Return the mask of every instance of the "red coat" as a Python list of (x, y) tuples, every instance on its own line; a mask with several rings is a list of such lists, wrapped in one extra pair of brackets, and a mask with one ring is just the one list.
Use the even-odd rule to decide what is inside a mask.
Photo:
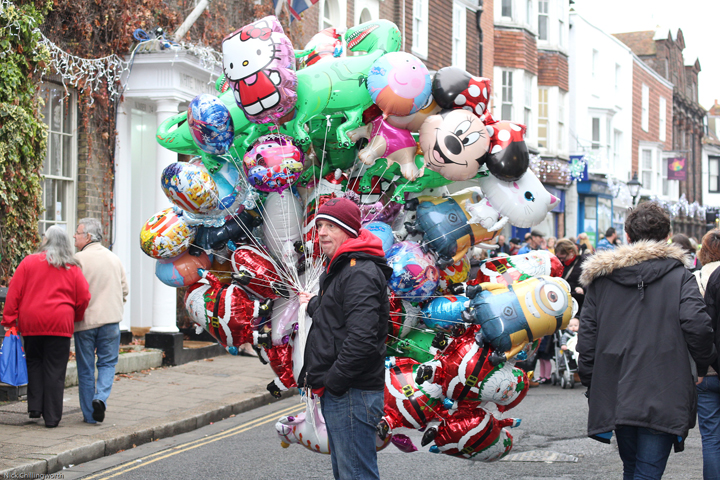
[(82, 321), (90, 299), (88, 284), (79, 267), (71, 266), (67, 269), (53, 267), (47, 263), (45, 253), (26, 256), (17, 268), (10, 284), (4, 308), (2, 326), (13, 327), (17, 319), (19, 332), (22, 336), (38, 336), (42, 335), (72, 337), (74, 329), (74, 322)]

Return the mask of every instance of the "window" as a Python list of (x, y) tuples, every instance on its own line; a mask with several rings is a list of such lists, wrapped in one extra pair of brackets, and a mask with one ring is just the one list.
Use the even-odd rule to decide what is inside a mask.
[(530, 74), (525, 74), (524, 79), (524, 117), (523, 115), (524, 123), (527, 128), (526, 138), (530, 138), (532, 136), (528, 133), (532, 132), (531, 123), (532, 125), (532, 82), (533, 78)]
[(331, 0), (325, 0), (323, 4), (323, 12), (322, 25), (322, 29), (329, 28), (334, 26), (333, 20)]
[(512, 107), (513, 97), (512, 80), (513, 72), (507, 71), (502, 71), (502, 102), (501, 119), (508, 120), (512, 120)]
[(559, 96), (558, 107), (558, 133), (557, 144), (560, 151), (564, 150), (564, 123), (565, 118), (564, 116), (565, 108), (564, 110), (565, 102), (565, 94), (559, 91), (558, 98)]
[[(661, 190), (661, 194), (666, 195), (667, 187), (667, 178), (664, 178), (663, 177), (663, 165), (662, 152), (660, 149), (655, 156), (655, 181), (656, 188)], [(666, 177), (667, 173), (667, 168), (665, 168), (665, 177)]]
[(592, 150), (600, 150), (600, 118), (596, 118), (592, 118)]
[(46, 103), (43, 108), (44, 122), (49, 128), (47, 146), (47, 153), (42, 172), (42, 197), (45, 210), (39, 218), (39, 230), (42, 235), (50, 226), (59, 225), (68, 230), (74, 228), (75, 220), (75, 192), (76, 168), (75, 164), (76, 132), (75, 93), (70, 93), (67, 97), (64, 87), (51, 83), (43, 83), (40, 88), (40, 94)]
[(538, 0), (538, 40), (548, 40), (548, 8), (549, 0)]
[(709, 157), (709, 192), (714, 193), (720, 193), (720, 157)]
[(599, 72), (598, 71), (599, 53), (597, 50), (593, 50), (592, 53), (592, 77), (595, 78)]
[(360, 24), (372, 21), (372, 16), (370, 12), (366, 7), (365, 9), (363, 9), (360, 16), (359, 21)]
[(642, 105), (641, 116), (642, 114), (641, 122), (641, 126), (643, 131), (648, 132), (649, 128), (649, 87), (643, 83), (642, 88)]
[(502, 0), (501, 9), (501, 13), (503, 17), (513, 18), (512, 17), (512, 1), (514, 0)]
[(669, 195), (669, 190), (668, 177), (667, 179), (668, 173), (668, 166), (669, 160), (668, 158), (664, 158), (661, 163), (661, 167), (662, 189), (662, 195)]
[(666, 99), (660, 96), (659, 103), (659, 140), (664, 142), (666, 139), (666, 131), (667, 127), (666, 122), (666, 111), (667, 107), (666, 103)]
[(526, 0), (526, 22), (528, 25), (532, 25), (532, 18), (533, 20), (532, 11), (532, 0)]
[(614, 130), (613, 135), (613, 162), (612, 169), (618, 169), (621, 165), (621, 161), (620, 154), (622, 147), (622, 132), (618, 130)]
[(564, 39), (564, 31), (565, 27), (564, 26), (564, 22), (562, 18), (560, 18), (559, 21), (558, 38), (558, 42), (559, 46), (563, 47), (565, 42)]
[(453, 22), (452, 53), (452, 65), (465, 70), (466, 62), (466, 28), (467, 22), (466, 15), (467, 9), (463, 4), (453, 3)]
[(647, 149), (643, 149), (641, 152), (641, 181), (643, 188), (648, 190), (652, 190), (653, 174), (653, 165), (652, 150)]
[(538, 146), (542, 148), (548, 148), (548, 127), (549, 123), (548, 112), (548, 94), (549, 90), (546, 88), (538, 88)]
[(615, 66), (615, 92), (619, 94), (620, 86), (621, 69), (620, 65), (616, 63)]
[(413, 52), (423, 57), (427, 57), (428, 51), (428, 0), (413, 0), (413, 24), (412, 47)]

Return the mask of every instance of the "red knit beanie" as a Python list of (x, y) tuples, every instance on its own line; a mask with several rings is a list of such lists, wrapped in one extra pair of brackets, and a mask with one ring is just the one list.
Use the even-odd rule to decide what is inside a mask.
[(359, 207), (352, 201), (346, 198), (343, 197), (339, 198), (334, 198), (329, 200), (320, 207), (314, 221), (322, 219), (333, 223), (344, 230), (351, 238), (357, 238), (361, 227), (361, 215)]

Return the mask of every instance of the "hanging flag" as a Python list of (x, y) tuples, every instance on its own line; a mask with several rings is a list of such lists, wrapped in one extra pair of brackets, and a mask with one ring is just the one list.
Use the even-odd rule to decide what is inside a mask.
[(286, 4), (291, 14), (294, 19), (300, 20), (300, 14), (305, 10), (316, 3), (320, 0), (273, 0), (275, 8), (275, 15), (279, 16), (282, 9), (283, 4)]

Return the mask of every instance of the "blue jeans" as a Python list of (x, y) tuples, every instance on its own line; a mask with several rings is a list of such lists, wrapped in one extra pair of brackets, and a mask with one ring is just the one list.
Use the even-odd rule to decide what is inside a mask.
[[(119, 323), (104, 325), (100, 327), (74, 333), (76, 359), (79, 385), (79, 400), (84, 419), (88, 423), (97, 423), (92, 417), (93, 410), (92, 401), (97, 398), (107, 405), (107, 400), (110, 395), (115, 373), (115, 368), (118, 362), (119, 354), (120, 334)], [(97, 384), (95, 380), (95, 370), (96, 366), (98, 371)], [(97, 350), (97, 365), (94, 357)]]
[(351, 388), (347, 393), (338, 397), (331, 394), (326, 391), (321, 398), (322, 413), (327, 426), (333, 473), (335, 480), (359, 480), (380, 479), (377, 463), (376, 442), (376, 427), (383, 414), (384, 404), (384, 391), (370, 391)]
[(675, 438), (674, 435), (647, 428), (628, 426), (617, 426), (615, 431), (617, 438), (619, 453), (623, 462), (624, 468), (623, 480), (648, 480), (661, 479)]
[(702, 382), (697, 386), (698, 398), (698, 408), (699, 428), (702, 439), (703, 461), (703, 476), (704, 480), (713, 480), (720, 479), (720, 379), (716, 376), (704, 377)]

